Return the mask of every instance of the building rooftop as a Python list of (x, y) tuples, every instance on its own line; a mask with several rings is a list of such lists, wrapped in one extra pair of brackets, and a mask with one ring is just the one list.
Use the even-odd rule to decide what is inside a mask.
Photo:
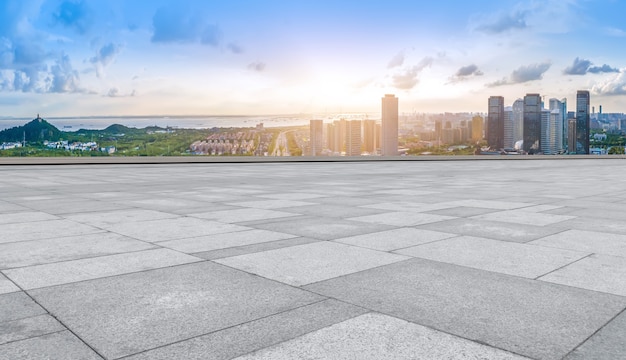
[(406, 161), (271, 163), (142, 164), (0, 166), (0, 359), (569, 359), (626, 359), (626, 196), (624, 159), (576, 159), (570, 160)]

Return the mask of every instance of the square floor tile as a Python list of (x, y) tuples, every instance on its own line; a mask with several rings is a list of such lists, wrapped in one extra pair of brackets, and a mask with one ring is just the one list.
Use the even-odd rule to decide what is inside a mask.
[(341, 243), (383, 251), (390, 251), (422, 244), (457, 236), (458, 235), (434, 231), (411, 228), (400, 228), (397, 229), (343, 238), (333, 240)]
[(325, 328), (253, 353), (236, 358), (237, 360), (308, 359), (361, 359), (365, 360), (394, 359), (512, 359), (522, 360), (527, 358), (437, 331), (423, 326), (385, 315), (374, 313), (369, 313)]
[(47, 221), (40, 221), (36, 222), (36, 226), (30, 223), (17, 223), (0, 225), (0, 234), (3, 234), (0, 238), (0, 244), (5, 243), (25, 241), (52, 238), (56, 238), (65, 236), (82, 235), (97, 233), (102, 231), (101, 229), (67, 220), (49, 220)]
[(280, 210), (300, 214), (314, 216), (337, 218), (345, 218), (377, 214), (385, 212), (384, 210), (366, 208), (362, 207), (347, 206), (324, 204), (317, 204), (315, 205), (301, 206), (290, 208), (284, 208)]
[(397, 255), (330, 242), (317, 242), (303, 245), (215, 260), (219, 263), (292, 285), (298, 286), (324, 280), (407, 259), (408, 257)]
[(167, 219), (127, 223), (120, 223), (108, 226), (107, 230), (137, 239), (152, 242), (195, 237), (246, 230), (251, 229), (246, 227), (190, 217), (183, 217), (179, 218)]
[(105, 255), (150, 249), (155, 247), (155, 245), (113, 233), (101, 233), (31, 241), (0, 244), (0, 269), (36, 265), (54, 262), (79, 259)]
[(0, 217), (0, 224), (20, 223), (29, 222), (33, 222), (49, 220), (58, 220), (59, 217), (43, 212), (33, 212), (29, 211), (27, 212), (19, 212), (4, 214)]
[(589, 253), (577, 252), (568, 250), (543, 248), (530, 245), (475, 237), (463, 236), (416, 246), (396, 251), (396, 253), (411, 256), (506, 274), (530, 278), (538, 277), (589, 255)]
[(596, 331), (626, 307), (626, 298), (469, 268), (418, 259), (413, 259), (305, 286), (308, 290), (446, 332), (533, 358), (554, 359), (562, 357)]
[(626, 235), (615, 234), (591, 231), (573, 230), (569, 230), (541, 238), (530, 243), (535, 245), (589, 252), (626, 257)]
[(444, 209), (438, 210), (428, 211), (429, 214), (456, 217), (468, 217), (486, 214), (497, 211), (497, 210), (485, 208), (473, 207), (459, 206), (461, 207), (455, 207)]
[(101, 360), (102, 358), (77, 338), (69, 331), (59, 332), (0, 345), (0, 358), (4, 359), (19, 360), (29, 360), (34, 359), (57, 360), (77, 359), (86, 360)]
[(562, 231), (562, 229), (547, 226), (545, 227), (508, 223), (462, 218), (418, 226), (418, 228), (470, 236), (489, 238), (499, 240), (523, 243)]
[(21, 292), (16, 292), (0, 295), (0, 323), (46, 314), (46, 311), (29, 297), (26, 293), (19, 291)]
[(316, 295), (210, 262), (191, 264), (34, 290), (30, 291), (33, 297), (69, 328), (107, 358), (117, 358), (187, 339), (320, 301), (324, 298)]
[(606, 255), (594, 254), (579, 261), (544, 276), (540, 278), (540, 280), (581, 288), (624, 296), (626, 297), (626, 258)]
[(264, 230), (254, 229), (223, 234), (219, 234), (200, 237), (159, 242), (158, 245), (187, 253), (194, 253), (247, 245), (286, 239), (298, 237), (295, 235), (287, 234)]
[(480, 215), (472, 217), (472, 219), (503, 222), (539, 226), (544, 226), (553, 224), (568, 220), (574, 219), (574, 216), (562, 215), (558, 215), (528, 211), (518, 210), (512, 210), (508, 211), (503, 211)]
[(0, 322), (0, 345), (5, 343), (17, 341), (52, 333), (67, 330), (59, 322), (49, 315), (45, 314), (6, 322)]
[(180, 358), (184, 354), (185, 360), (228, 360), (240, 355), (288, 340), (365, 313), (368, 310), (330, 299), (322, 301), (256, 320), (209, 334), (142, 353), (131, 357), (127, 360), (167, 360)]
[(398, 226), (414, 226), (437, 222), (454, 219), (455, 218), (449, 216), (435, 215), (423, 213), (405, 212), (391, 212), (387, 213), (349, 218), (346, 220), (358, 221), (362, 222)]
[(247, 224), (256, 228), (297, 235), (300, 236), (323, 240), (331, 240), (351, 236), (393, 229), (394, 227), (386, 225), (362, 223), (362, 222), (320, 217), (309, 218), (311, 217), (303, 218), (285, 219), (265, 223)]
[(262, 200), (254, 201), (238, 202), (228, 203), (228, 205), (233, 205), (237, 206), (253, 208), (262, 209), (276, 209), (303, 206), (311, 205), (315, 205), (315, 203), (302, 201), (274, 199), (275, 200)]
[(14, 283), (7, 279), (4, 275), (0, 274), (0, 294), (10, 293), (15, 292), (20, 290)]
[(286, 239), (240, 246), (195, 253), (193, 255), (204, 259), (211, 260), (261, 252), (295, 246), (307, 244), (321, 241), (321, 240), (302, 237), (296, 237), (294, 238)]
[(243, 209), (227, 210), (196, 213), (189, 214), (189, 216), (198, 218), (214, 220), (225, 223), (230, 223), (247, 222), (261, 220), (265, 220), (297, 216), (299, 215), (296, 213), (263, 209), (254, 209)]
[(63, 216), (66, 218), (81, 223), (103, 227), (112, 225), (123, 222), (133, 222), (164, 219), (178, 217), (175, 215), (158, 211), (142, 209), (124, 209), (124, 210), (90, 213), (83, 213), (67, 215)]
[(155, 249), (143, 251), (134, 252), (84, 259), (5, 270), (5, 275), (26, 290), (43, 287), (70, 283), (135, 272), (201, 261), (201, 259), (168, 249)]
[(617, 359), (625, 359), (626, 357), (626, 331), (626, 311), (622, 313), (606, 325), (597, 333), (576, 349), (565, 358), (567, 360), (594, 360)]

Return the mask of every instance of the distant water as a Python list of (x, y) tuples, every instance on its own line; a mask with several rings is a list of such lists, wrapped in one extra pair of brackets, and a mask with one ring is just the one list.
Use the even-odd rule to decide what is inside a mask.
[[(143, 128), (151, 126), (197, 129), (220, 127), (224, 128), (235, 127), (255, 127), (258, 123), (263, 123), (265, 127), (296, 126), (308, 124), (311, 117), (306, 115), (294, 116), (285, 115), (285, 116), (178, 116), (120, 117), (48, 118), (43, 117), (47, 121), (63, 131), (78, 131), (79, 129), (98, 130), (104, 129), (113, 124), (120, 124), (128, 127)], [(0, 119), (0, 130), (24, 125), (32, 120), (27, 118), (21, 118), (17, 119)]]

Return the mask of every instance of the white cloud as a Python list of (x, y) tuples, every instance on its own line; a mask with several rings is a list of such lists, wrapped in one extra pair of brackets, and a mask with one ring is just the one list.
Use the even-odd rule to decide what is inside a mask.
[(619, 73), (610, 79), (598, 84), (594, 85), (592, 88), (592, 94), (603, 96), (602, 95), (608, 96), (615, 95), (626, 95), (626, 68), (622, 68)]

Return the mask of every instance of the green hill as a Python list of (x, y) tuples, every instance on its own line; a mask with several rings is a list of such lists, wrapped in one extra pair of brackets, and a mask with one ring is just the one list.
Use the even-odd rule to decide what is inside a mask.
[(40, 142), (46, 140), (53, 141), (57, 141), (63, 138), (63, 132), (58, 129), (54, 126), (38, 116), (38, 117), (24, 125), (7, 129), (0, 131), (0, 142), (21, 142), (24, 138), (28, 142)]

